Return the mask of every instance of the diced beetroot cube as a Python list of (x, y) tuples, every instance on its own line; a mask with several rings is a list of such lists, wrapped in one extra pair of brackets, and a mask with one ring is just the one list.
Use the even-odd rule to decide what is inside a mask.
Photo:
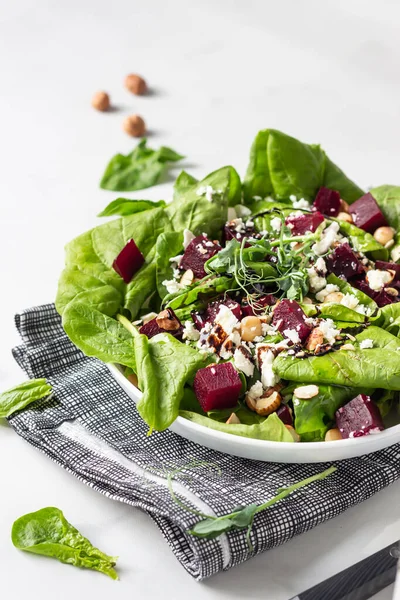
[(238, 373), (231, 362), (215, 364), (209, 367), (203, 368), (197, 371), (194, 381), (194, 391), (202, 409), (206, 412), (212, 410), (223, 409), (233, 407), (237, 404), (242, 386), (240, 377)]
[(218, 242), (214, 242), (208, 239), (208, 237), (204, 235), (199, 235), (190, 242), (185, 251), (180, 263), (180, 269), (185, 270), (190, 269), (193, 271), (195, 278), (203, 278), (206, 274), (204, 268), (204, 263), (222, 249)]
[(337, 246), (331, 254), (325, 258), (326, 265), (329, 272), (333, 273), (338, 276), (344, 276), (346, 280), (363, 273), (365, 270), (362, 264), (347, 242), (338, 246)]
[(378, 408), (373, 402), (369, 396), (359, 394), (343, 407), (339, 408), (336, 414), (336, 422), (341, 434), (344, 439), (348, 438), (359, 437), (373, 433), (377, 433), (384, 429), (382, 419)]
[[(233, 220), (234, 221), (227, 222), (224, 227), (224, 238), (226, 242), (232, 239), (235, 239), (240, 242), (246, 237), (252, 237), (257, 236), (254, 224), (245, 225), (246, 223), (241, 224), (241, 221)], [(246, 247), (251, 245), (246, 243), (245, 246)]]
[(325, 187), (321, 187), (318, 192), (313, 204), (315, 208), (323, 214), (332, 217), (336, 217), (340, 210), (340, 194), (336, 191)]
[(379, 270), (391, 270), (395, 272), (395, 280), (400, 280), (400, 264), (390, 262), (382, 261), (377, 260), (375, 264), (375, 268)]
[(397, 297), (392, 296), (386, 292), (384, 288), (378, 292), (378, 291), (373, 290), (369, 287), (368, 282), (364, 279), (353, 279), (351, 284), (358, 289), (374, 300), (379, 308), (397, 301)]
[(183, 333), (183, 328), (181, 323), (171, 308), (164, 310), (156, 317), (146, 323), (139, 328), (139, 333), (146, 335), (149, 339), (160, 333), (168, 333), (177, 338), (181, 338)]
[(349, 209), (353, 219), (354, 224), (358, 227), (368, 232), (372, 233), (379, 227), (387, 225), (387, 222), (376, 201), (370, 192), (364, 195), (351, 205)]
[(286, 221), (286, 225), (290, 228), (294, 236), (303, 235), (309, 232), (315, 232), (318, 227), (324, 220), (323, 215), (319, 212), (314, 212), (312, 213), (306, 213), (301, 215), (295, 216), (291, 216), (287, 217)]
[(243, 317), (248, 316), (253, 316), (260, 315), (265, 313), (265, 308), (269, 306), (273, 306), (278, 300), (271, 294), (267, 294), (256, 298), (253, 302), (253, 307), (246, 298), (242, 302), (242, 313)]
[(306, 316), (305, 314), (297, 302), (292, 300), (284, 299), (275, 307), (273, 315), (273, 324), (282, 334), (286, 330), (295, 330), (299, 336), (301, 342), (304, 342), (305, 340), (311, 332), (311, 327), (305, 322)]
[(289, 406), (283, 403), (282, 403), (276, 411), (277, 415), (284, 424), (293, 426), (293, 421), (292, 412)]
[(236, 318), (240, 321), (242, 314), (242, 310), (240, 304), (234, 300), (228, 297), (227, 297), (213, 301), (209, 304), (206, 310), (206, 322), (214, 323), (221, 306), (223, 305), (230, 309)]
[(196, 311), (192, 311), (191, 314), (192, 319), (196, 328), (200, 331), (204, 326), (206, 322), (206, 312), (204, 311), (200, 312)]
[(398, 301), (398, 297), (395, 297), (389, 294), (384, 290), (386, 289), (383, 289), (378, 292), (376, 292), (374, 299), (379, 308)]
[(123, 279), (125, 283), (129, 283), (133, 277), (133, 276), (141, 267), (144, 263), (145, 259), (132, 238), (128, 242), (115, 259), (112, 265), (114, 269)]
[(375, 299), (377, 292), (373, 290), (369, 287), (368, 283), (365, 278), (361, 279), (355, 278), (357, 279), (352, 280), (351, 285), (358, 289), (368, 296), (373, 299)]

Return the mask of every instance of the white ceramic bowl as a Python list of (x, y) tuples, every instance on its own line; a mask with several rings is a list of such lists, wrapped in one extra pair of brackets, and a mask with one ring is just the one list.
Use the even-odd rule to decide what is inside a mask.
[[(187, 439), (218, 451), (246, 458), (268, 462), (289, 463), (307, 463), (330, 462), (351, 458), (376, 451), (400, 442), (400, 425), (394, 426), (380, 433), (357, 438), (328, 442), (299, 443), (275, 442), (246, 438), (210, 429), (179, 416), (169, 429)], [(141, 393), (123, 374), (117, 366), (108, 364), (109, 369), (116, 380), (132, 399), (136, 402), (140, 399)]]

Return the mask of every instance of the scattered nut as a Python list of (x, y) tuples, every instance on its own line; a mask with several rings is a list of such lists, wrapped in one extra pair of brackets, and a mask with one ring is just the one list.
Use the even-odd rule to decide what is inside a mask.
[(319, 346), (323, 345), (324, 336), (322, 331), (317, 327), (312, 330), (312, 331), (307, 340), (306, 345), (306, 349), (309, 351), (313, 351), (317, 350)]
[(194, 274), (191, 268), (185, 271), (180, 280), (180, 284), (184, 285), (185, 286), (190, 286), (192, 283), (194, 278)]
[(337, 219), (351, 223), (353, 223), (353, 220), (350, 214), (346, 212), (339, 212), (337, 216)]
[(161, 311), (156, 318), (157, 325), (161, 328), (167, 331), (175, 331), (180, 328), (180, 324), (176, 317), (171, 309), (166, 309)]
[(240, 420), (235, 413), (232, 413), (226, 422), (226, 424), (240, 424), (241, 422)]
[(257, 399), (256, 404), (255, 412), (261, 416), (266, 416), (276, 411), (279, 407), (281, 403), (281, 397), (278, 392), (274, 391), (273, 393), (267, 396), (264, 395)]
[(294, 442), (300, 442), (300, 437), (295, 430), (291, 425), (284, 425), (291, 434), (293, 438)]
[(307, 400), (312, 398), (319, 394), (319, 390), (318, 386), (312, 384), (305, 386), (301, 386), (295, 389), (293, 393), (293, 395), (297, 397), (295, 398)]
[(340, 347), (340, 350), (355, 350), (355, 349), (354, 345), (350, 343), (346, 343)]
[(256, 399), (255, 399), (248, 394), (247, 394), (245, 398), (245, 401), (248, 408), (254, 412), (256, 411), (257, 402)]
[(345, 213), (349, 213), (349, 204), (345, 201), (342, 199), (340, 199), (340, 203), (341, 211)]
[(390, 241), (394, 238), (395, 231), (392, 227), (386, 226), (381, 227), (377, 228), (373, 235), (376, 241), (383, 245), (384, 246)]
[(147, 90), (147, 86), (145, 80), (137, 74), (130, 74), (126, 76), (124, 83), (125, 87), (132, 93), (136, 95), (141, 95), (145, 94)]
[(389, 249), (394, 246), (395, 242), (394, 239), (389, 240), (384, 246), (387, 249)]
[(91, 103), (92, 107), (99, 111), (103, 111), (101, 112), (107, 111), (110, 107), (110, 100), (109, 96), (106, 92), (100, 91), (93, 96)]
[(384, 290), (390, 295), (396, 297), (399, 295), (399, 291), (397, 289), (390, 287), (388, 287)]
[(151, 320), (157, 317), (157, 313), (153, 312), (150, 312), (142, 317), (142, 321), (144, 325), (145, 324)]
[(127, 378), (136, 388), (139, 388), (138, 382), (138, 378), (136, 374), (134, 373), (132, 373), (128, 375)]
[(326, 432), (325, 439), (325, 441), (335, 441), (343, 439), (340, 432), (338, 428), (332, 428)]
[(343, 293), (339, 292), (330, 292), (325, 298), (323, 302), (324, 303), (336, 303), (340, 304), (344, 296)]
[(254, 338), (262, 335), (262, 325), (261, 321), (258, 317), (254, 316), (249, 316), (244, 318), (241, 322), (241, 336), (242, 340), (246, 341), (246, 342), (255, 340)]
[(303, 298), (302, 303), (305, 304), (313, 304), (313, 302), (310, 298), (306, 296), (306, 297)]
[(131, 136), (136, 137), (142, 137), (144, 134), (146, 129), (144, 120), (138, 115), (134, 114), (127, 117), (123, 122), (123, 128), (126, 133)]

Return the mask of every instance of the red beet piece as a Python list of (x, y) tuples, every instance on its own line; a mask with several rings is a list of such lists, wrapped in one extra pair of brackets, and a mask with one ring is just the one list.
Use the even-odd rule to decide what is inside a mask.
[(359, 437), (373, 433), (377, 433), (384, 429), (382, 419), (378, 408), (373, 402), (369, 396), (359, 394), (347, 404), (336, 411), (336, 424), (340, 431), (343, 438), (348, 438)]
[(298, 334), (301, 341), (303, 343), (311, 332), (311, 327), (305, 322), (306, 316), (305, 314), (297, 302), (292, 300), (284, 299), (276, 307), (273, 314), (273, 324), (282, 333), (286, 330), (295, 330)]
[(338, 276), (344, 276), (346, 280), (364, 273), (364, 268), (362, 264), (347, 242), (336, 247), (334, 251), (329, 256), (325, 258), (326, 265), (329, 272), (333, 273)]
[(158, 316), (152, 319), (143, 325), (139, 329), (139, 333), (145, 335), (149, 338), (151, 338), (158, 334), (163, 332), (168, 333), (177, 338), (181, 338), (183, 332), (183, 328), (181, 323), (175, 314), (173, 310), (169, 308), (166, 310), (170, 313), (171, 319), (177, 322), (179, 326), (175, 329), (170, 329), (168, 330), (163, 328), (158, 325), (157, 320)]
[(313, 213), (309, 213), (296, 216), (290, 216), (286, 219), (286, 223), (290, 228), (294, 236), (303, 235), (310, 232), (315, 232), (317, 228), (324, 220), (323, 215), (319, 212), (315, 212)]
[(370, 193), (367, 193), (351, 205), (349, 209), (353, 219), (354, 224), (358, 227), (368, 232), (372, 233), (379, 227), (387, 225), (387, 222), (376, 201)]
[(230, 309), (237, 319), (240, 320), (242, 315), (242, 310), (240, 304), (234, 300), (226, 296), (225, 298), (213, 301), (208, 306), (206, 310), (206, 322), (214, 323), (221, 306), (223, 305)]
[(293, 426), (293, 421), (292, 412), (289, 406), (285, 404), (281, 404), (277, 410), (277, 412), (276, 410), (277, 415), (284, 424)]
[(400, 264), (393, 263), (391, 262), (381, 261), (377, 260), (375, 264), (375, 268), (379, 270), (391, 270), (395, 272), (395, 280), (400, 280)]
[(209, 240), (207, 236), (203, 235), (199, 235), (190, 242), (185, 251), (180, 263), (180, 269), (185, 270), (190, 269), (193, 271), (195, 278), (203, 278), (206, 274), (204, 267), (205, 262), (215, 255), (222, 248), (219, 244)]
[(204, 326), (206, 322), (206, 315), (205, 311), (200, 312), (196, 311), (192, 311), (191, 314), (192, 319), (196, 328), (200, 331)]
[(247, 299), (242, 300), (242, 313), (243, 317), (248, 316), (253, 316), (260, 315), (265, 313), (265, 308), (269, 306), (273, 306), (278, 300), (271, 294), (267, 294), (257, 298), (254, 302), (254, 307), (248, 303)]
[(123, 279), (125, 283), (129, 283), (134, 275), (141, 267), (144, 263), (145, 259), (132, 238), (128, 242), (115, 259), (112, 265), (114, 269)]
[(386, 289), (383, 289), (378, 292), (377, 292), (375, 297), (374, 298), (375, 301), (379, 308), (395, 302), (399, 301), (398, 297), (395, 297), (389, 294), (384, 290)]
[(209, 367), (203, 368), (197, 371), (194, 381), (194, 390), (197, 398), (202, 408), (206, 412), (212, 410), (223, 409), (233, 407), (237, 404), (241, 390), (241, 382), (239, 374), (230, 362), (215, 364)]
[(398, 301), (396, 297), (392, 296), (385, 291), (385, 289), (380, 290), (379, 292), (371, 289), (365, 279), (355, 279), (350, 283), (358, 289), (374, 300), (379, 307), (382, 307), (388, 304)]
[[(243, 238), (247, 237), (255, 237), (253, 236), (259, 237), (255, 230), (254, 224), (250, 226), (244, 224), (240, 231), (236, 231), (237, 224), (231, 221), (225, 224), (224, 229), (224, 238), (226, 242), (232, 239), (236, 239), (237, 241), (241, 242)], [(250, 244), (246, 243), (245, 246), (246, 247), (250, 246)]]
[(321, 187), (318, 192), (313, 204), (316, 210), (320, 211), (323, 214), (330, 217), (336, 217), (340, 210), (340, 194), (336, 191), (325, 187)]

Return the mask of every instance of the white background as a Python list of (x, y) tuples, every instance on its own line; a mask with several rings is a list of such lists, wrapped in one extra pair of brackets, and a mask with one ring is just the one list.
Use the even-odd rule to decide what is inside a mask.
[[(11, 359), (10, 348), (18, 342), (12, 319), (17, 310), (54, 300), (58, 276), (63, 264), (63, 243), (97, 223), (96, 215), (116, 194), (98, 189), (98, 181), (109, 158), (117, 151), (130, 151), (135, 143), (120, 130), (123, 117), (137, 111), (148, 123), (150, 144), (167, 144), (188, 157), (182, 166), (198, 177), (225, 164), (233, 164), (243, 175), (253, 135), (261, 128), (277, 127), (307, 142), (320, 142), (333, 160), (362, 186), (400, 182), (399, 163), (400, 108), (399, 2), (338, 1), (174, 0), (91, 0), (0, 0), (0, 251), (1, 259), (0, 386), (2, 390), (25, 378)], [(82, 485), (16, 436), (4, 422), (0, 426), (1, 485), (0, 490), (0, 553), (2, 597), (19, 599), (116, 598), (262, 598), (266, 600), (284, 600), (400, 537), (399, 483), (338, 518), (231, 571), (198, 585), (180, 566), (148, 516), (106, 499)], [(100, 575), (15, 551), (8, 538), (14, 518), (47, 505), (59, 506), (76, 526), (104, 551), (120, 555), (120, 583), (115, 583)], [(140, 72), (150, 84), (152, 95), (138, 98), (129, 94), (121, 83), (128, 72)], [(116, 110), (105, 115), (90, 108), (91, 95), (100, 88), (109, 92)], [(171, 181), (131, 196), (168, 199), (171, 195)], [(379, 596), (388, 600), (390, 589)]]

